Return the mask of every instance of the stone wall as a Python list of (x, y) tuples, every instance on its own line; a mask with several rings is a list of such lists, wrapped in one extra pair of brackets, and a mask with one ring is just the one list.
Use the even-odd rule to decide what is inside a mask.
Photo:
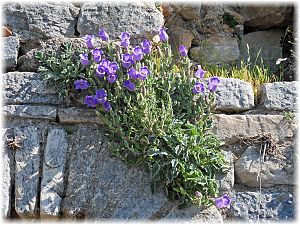
[[(186, 209), (180, 209), (164, 195), (161, 186), (155, 193), (151, 193), (150, 186), (151, 181), (144, 169), (137, 167), (130, 167), (111, 155), (106, 146), (106, 137), (102, 121), (96, 116), (94, 111), (83, 106), (68, 106), (58, 98), (57, 92), (42, 82), (40, 76), (36, 71), (37, 63), (33, 56), (38, 49), (50, 48), (58, 49), (61, 43), (69, 40), (80, 45), (79, 36), (86, 33), (96, 33), (100, 27), (108, 28), (117, 35), (125, 29), (139, 38), (144, 35), (152, 37), (164, 21), (163, 15), (153, 4), (133, 3), (129, 5), (116, 5), (92, 3), (49, 3), (29, 4), (9, 3), (4, 6), (6, 23), (10, 25), (14, 36), (4, 38), (4, 59), (7, 72), (2, 75), (4, 104), (2, 108), (2, 115), (4, 119), (3, 134), (3, 211), (4, 217), (25, 220), (60, 220), (58, 219), (104, 221), (108, 219), (166, 221), (214, 222), (231, 221), (289, 221), (295, 219), (295, 180), (297, 123), (292, 117), (296, 110), (298, 82), (282, 82), (263, 84), (255, 97), (251, 84), (237, 79), (223, 77), (217, 92), (216, 110), (213, 116), (214, 125), (212, 130), (222, 142), (221, 148), (230, 164), (230, 170), (225, 174), (218, 174), (217, 178), (220, 191), (229, 195), (233, 200), (230, 210), (219, 210), (214, 206), (207, 208), (190, 207)], [(172, 9), (187, 21), (203, 14), (201, 10), (188, 11), (189, 7), (172, 5)], [(231, 37), (225, 33), (218, 42), (231, 46)], [(204, 23), (214, 23), (213, 16), (206, 13)], [(181, 31), (170, 29), (170, 36), (176, 39)], [(205, 6), (208, 12), (218, 12), (219, 7)], [(54, 15), (64, 13), (64, 17)], [(213, 43), (214, 38), (206, 40)], [(221, 55), (221, 60), (228, 56)]]

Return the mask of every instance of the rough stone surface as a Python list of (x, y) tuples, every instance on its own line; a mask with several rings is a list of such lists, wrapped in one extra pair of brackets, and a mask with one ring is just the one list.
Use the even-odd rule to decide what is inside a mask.
[(169, 34), (169, 39), (172, 49), (176, 50), (180, 48), (178, 47), (181, 45), (183, 45), (188, 49), (191, 47), (193, 38), (195, 36), (187, 31), (183, 30), (178, 30), (176, 31), (171, 31)]
[(279, 82), (262, 84), (260, 88), (259, 94), (260, 96), (260, 103), (259, 103), (262, 108), (270, 110), (295, 111), (297, 106), (297, 88), (298, 84), (297, 80), (292, 82)]
[(212, 130), (224, 144), (229, 145), (239, 141), (241, 137), (248, 137), (246, 138), (255, 137), (262, 135), (271, 134), (272, 138), (276, 141), (293, 138), (295, 136), (297, 127), (295, 123), (291, 123), (282, 115), (231, 115), (217, 114), (213, 116), (213, 122), (214, 124)]
[(200, 3), (196, 4), (186, 3), (172, 3), (170, 5), (176, 13), (180, 15), (186, 20), (193, 20), (201, 18), (201, 5)]
[(99, 28), (104, 28), (107, 32), (111, 38), (118, 38), (121, 33), (127, 31), (133, 36), (137, 37), (141, 37), (145, 35), (152, 37), (158, 33), (160, 27), (162, 27), (164, 22), (163, 16), (153, 3), (131, 2), (121, 3), (123, 2), (100, 2), (96, 3), (88, 2), (83, 5), (81, 9), (77, 25), (77, 28), (81, 35), (88, 34), (98, 34)]
[(216, 93), (216, 106), (215, 110), (219, 111), (228, 112), (239, 112), (248, 110), (254, 107), (254, 95), (252, 87), (253, 86), (249, 83), (238, 79), (232, 78), (219, 78), (220, 80)]
[(15, 156), (16, 165), (15, 166), (15, 208), (18, 215), (22, 218), (34, 218), (38, 215), (36, 213), (37, 207), (37, 200), (39, 181), (39, 172), (41, 153), (41, 147), (40, 143), (43, 143), (42, 137), (42, 133), (46, 127), (36, 126), (32, 124), (24, 123), (14, 127), (14, 132), (15, 138), (18, 137), (21, 141), (21, 147), (16, 151)]
[(216, 174), (216, 178), (219, 191), (222, 192), (226, 192), (231, 191), (233, 187), (235, 182), (234, 163), (234, 157), (233, 153), (223, 151), (224, 156), (225, 154), (225, 159), (227, 160), (228, 164), (228, 171), (227, 171), (224, 173), (219, 172), (221, 173)]
[(17, 104), (21, 103), (34, 104), (60, 104), (61, 102), (54, 88), (49, 88), (47, 84), (42, 81), (38, 73), (24, 72), (10, 72), (3, 75), (4, 97), (4, 102), (7, 104)]
[(206, 223), (223, 223), (223, 222), (222, 216), (215, 206), (212, 206), (208, 208), (204, 209), (198, 208), (197, 206), (193, 206), (183, 209), (179, 209), (176, 205), (176, 207), (172, 209), (168, 215), (161, 220), (161, 221), (168, 222), (184, 222), (201, 223), (205, 222)]
[(3, 106), (2, 111), (5, 116), (16, 117), (20, 117), (25, 119), (29, 118), (44, 119), (55, 121), (56, 119), (56, 113), (57, 111), (55, 107), (47, 106), (41, 106), (23, 105), (7, 105)]
[(130, 168), (118, 159), (111, 156), (107, 149), (104, 137), (100, 127), (96, 126), (85, 126), (81, 125), (73, 128), (77, 131), (73, 134), (69, 143), (71, 156), (69, 161), (68, 184), (66, 194), (63, 205), (63, 212), (66, 217), (73, 218), (80, 216), (93, 220), (114, 219), (146, 219), (150, 217), (159, 210), (162, 204), (167, 201), (162, 192), (158, 192), (152, 195), (150, 188), (150, 179), (144, 171), (139, 168), (135, 167)]
[(239, 57), (239, 48), (237, 40), (237, 38), (233, 37), (229, 38), (215, 37), (210, 37), (212, 38), (202, 40), (200, 44), (200, 47), (195, 47), (190, 49), (190, 58), (197, 62), (201, 64), (207, 63), (212, 64), (216, 63), (219, 64), (226, 63), (230, 63), (236, 61)]
[(47, 39), (60, 36), (71, 37), (75, 36), (75, 27), (79, 10), (73, 4), (65, 2), (45, 2), (23, 3), (12, 2), (4, 4), (4, 20), (11, 28), (13, 32), (19, 36), (22, 41), (42, 39)]
[(103, 123), (100, 119), (96, 114), (96, 111), (93, 109), (81, 109), (73, 107), (69, 108), (66, 108), (58, 109), (58, 114), (59, 122), (62, 124), (70, 124), (83, 123), (87, 123), (102, 124)]
[(40, 215), (42, 218), (53, 217), (58, 217), (61, 211), (61, 207), (62, 197), (64, 189), (64, 175), (65, 163), (68, 146), (68, 142), (67, 135), (64, 129), (57, 127), (51, 128), (48, 134), (44, 154), (43, 171), (41, 184), (40, 203)]
[[(282, 58), (282, 50), (280, 46), (281, 37), (284, 36), (284, 32), (279, 29), (272, 29), (265, 31), (259, 31), (246, 34), (243, 36), (240, 45), (240, 58), (243, 62), (247, 62), (248, 58), (250, 57), (250, 62), (255, 64), (260, 63), (260, 59), (262, 58), (264, 62), (264, 65), (268, 65), (272, 68), (274, 67), (276, 62), (278, 58)], [(247, 45), (250, 47), (248, 51)]]
[[(4, 218), (9, 218), (10, 216), (11, 207), (12, 195), (11, 197), (12, 186), (14, 182), (14, 150), (13, 150), (6, 146), (4, 147), (3, 145), (2, 156), (3, 156), (2, 160), (2, 194), (2, 198), (1, 211)], [(13, 140), (13, 133), (12, 129), (6, 128), (0, 130), (3, 135), (2, 139), (3, 143), (8, 144), (7, 141), (9, 140)]]
[(18, 53), (19, 47), (19, 40), (17, 37), (12, 36), (8, 37), (2, 38), (3, 44), (3, 48), (2, 57), (3, 61), (2, 61), (7, 69), (8, 70), (13, 70), (16, 68), (17, 64)]
[(235, 162), (235, 167), (234, 169), (237, 183), (252, 187), (260, 187), (260, 179), (261, 181), (261, 187), (269, 187), (280, 184), (287, 185), (294, 185), (295, 183), (294, 170), (295, 172), (295, 160), (294, 147), (292, 146), (278, 147), (278, 153), (274, 156), (267, 152), (267, 148), (264, 159), (263, 161), (262, 157), (263, 153), (263, 149), (256, 148), (251, 146), (247, 148), (240, 158)]
[(261, 29), (265, 29), (273, 27), (281, 27), (289, 24), (289, 23), (292, 19), (293, 15), (292, 14), (292, 7), (285, 4), (275, 5), (277, 4), (274, 5), (246, 6), (240, 7), (240, 11), (239, 13), (245, 18), (245, 22), (244, 25), (247, 26), (252, 27), (256, 27)]
[[(230, 210), (230, 214), (233, 221), (257, 222), (259, 218), (259, 222), (279, 222), (286, 221), (286, 222), (294, 220), (296, 215), (294, 197), (291, 193), (287, 192), (262, 192), (261, 197), (260, 197), (258, 192), (238, 192), (229, 197), (233, 199)], [(261, 198), (261, 205), (259, 203)]]

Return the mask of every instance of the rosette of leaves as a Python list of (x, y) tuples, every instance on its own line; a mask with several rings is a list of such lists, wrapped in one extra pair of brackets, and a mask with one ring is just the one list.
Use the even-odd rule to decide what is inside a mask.
[(194, 72), (186, 51), (181, 47), (180, 51), (172, 53), (165, 30), (161, 28), (160, 35), (161, 42), (153, 43), (145, 39), (140, 46), (130, 47), (130, 35), (125, 32), (120, 35), (121, 41), (117, 42), (110, 41), (105, 31), (99, 31), (99, 38), (90, 35), (85, 37), (87, 47), (76, 60), (81, 60), (81, 65), (74, 71), (67, 84), (63, 79), (59, 79), (66, 87), (75, 82), (84, 79), (84, 88), (79, 85), (73, 85), (72, 92), (85, 98), (85, 103), (96, 110), (98, 116), (106, 123), (110, 149), (114, 155), (125, 161), (130, 165), (143, 165), (151, 176), (153, 181), (151, 187), (154, 192), (158, 186), (163, 185), (166, 195), (171, 199), (183, 204), (192, 202), (198, 204), (211, 205), (218, 192), (215, 174), (225, 168), (227, 164), (219, 148), (220, 142), (210, 131), (212, 124), (210, 114), (215, 98), (214, 91), (216, 87), (210, 80), (202, 78), (205, 71), (201, 70), (201, 76), (194, 76)]

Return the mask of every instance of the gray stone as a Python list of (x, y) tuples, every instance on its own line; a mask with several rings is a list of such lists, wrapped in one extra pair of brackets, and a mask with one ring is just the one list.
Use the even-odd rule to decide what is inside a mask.
[[(278, 58), (282, 58), (282, 49), (280, 46), (281, 37), (285, 34), (281, 29), (272, 29), (265, 31), (259, 31), (246, 34), (242, 37), (240, 45), (240, 60), (244, 62), (251, 63), (254, 65), (261, 63), (261, 59), (264, 61), (263, 65), (267, 65), (273, 69), (275, 65)], [(248, 50), (247, 44), (250, 48)]]
[(2, 111), (4, 115), (4, 116), (15, 117), (20, 117), (26, 119), (30, 118), (41, 119), (45, 119), (53, 121), (57, 120), (56, 119), (56, 115), (57, 111), (55, 107), (47, 106), (43, 106), (25, 105), (6, 105), (2, 107)]
[(275, 142), (293, 138), (296, 134), (297, 125), (295, 123), (291, 123), (282, 115), (234, 115), (214, 114), (213, 117), (213, 126), (212, 130), (225, 145), (230, 145), (236, 142), (240, 141), (241, 138), (250, 138), (257, 137), (263, 135), (271, 134), (271, 136)]
[(14, 157), (15, 153), (13, 149), (11, 149), (6, 145), (12, 142), (13, 140), (13, 133), (12, 129), (8, 128), (1, 128), (1, 132), (3, 135), (3, 143), (5, 143), (5, 148), (3, 145), (3, 150), (2, 154), (3, 158), (2, 165), (2, 201), (1, 208), (2, 214), (5, 218), (9, 218), (10, 216), (11, 209), (12, 195), (11, 197), (12, 186), (14, 183)]
[(245, 22), (244, 25), (250, 27), (256, 27), (261, 29), (265, 29), (273, 27), (282, 27), (287, 25), (293, 20), (292, 9), (292, 5), (284, 4), (274, 4), (272, 5), (252, 5), (246, 6), (244, 5), (240, 7), (240, 11), (239, 13), (245, 18)]
[(57, 91), (52, 86), (51, 88), (45, 83), (41, 79), (40, 75), (36, 73), (26, 72), (11, 72), (3, 74), (4, 102), (7, 104), (17, 104), (21, 103), (32, 104), (54, 104), (54, 105), (62, 103), (58, 96)]
[(252, 147), (248, 147), (238, 160), (235, 163), (234, 169), (236, 177), (236, 182), (247, 186), (254, 187), (259, 187), (261, 182), (261, 187), (270, 187), (276, 185), (295, 185), (295, 179), (294, 175), (295, 167), (294, 165), (295, 157), (293, 146), (288, 146), (286, 147), (281, 147), (277, 149), (278, 153), (274, 156), (267, 152), (268, 150), (267, 148), (264, 159), (262, 157), (263, 153), (263, 149)]
[(177, 3), (179, 2), (175, 3), (170, 4), (170, 5), (176, 13), (183, 17), (186, 20), (195, 20), (201, 18), (201, 5), (200, 3), (196, 4), (187, 3)]
[(58, 113), (59, 123), (64, 124), (71, 124), (82, 123), (86, 123), (103, 124), (103, 122), (96, 114), (96, 110), (94, 109), (81, 109), (73, 107), (69, 108), (64, 108), (58, 109)]
[(227, 162), (228, 162), (228, 171), (224, 172), (220, 172), (216, 174), (216, 178), (218, 187), (218, 190), (221, 192), (227, 192), (231, 190), (232, 190), (233, 187), (235, 182), (234, 163), (234, 157), (233, 153), (223, 151), (223, 153)]
[(89, 2), (82, 5), (77, 25), (77, 28), (81, 35), (88, 34), (98, 34), (99, 29), (104, 28), (112, 40), (113, 39), (118, 38), (121, 32), (129, 32), (132, 36), (137, 37), (148, 36), (152, 37), (159, 32), (159, 28), (163, 26), (164, 22), (163, 16), (158, 9), (157, 10), (154, 3), (130, 2), (113, 2), (100, 2), (96, 3), (92, 2)]
[(168, 215), (161, 220), (161, 221), (168, 222), (177, 222), (208, 223), (223, 223), (222, 215), (220, 213), (215, 206), (211, 206), (205, 209), (201, 208), (199, 208), (196, 206), (191, 206), (187, 208), (181, 209), (179, 209), (176, 205), (176, 207), (172, 209)]
[(13, 3), (6, 3), (4, 6), (4, 20), (11, 28), (13, 32), (19, 36), (22, 41), (34, 40), (41, 39), (46, 39), (63, 36), (68, 37), (73, 37), (75, 34), (75, 28), (79, 11), (73, 4), (66, 2), (45, 2), (23, 3), (11, 2)]
[(23, 124), (18, 124), (18, 126), (14, 127), (14, 132), (15, 138), (19, 138), (21, 141), (21, 147), (16, 150), (15, 157), (15, 209), (18, 215), (22, 218), (35, 218), (37, 210), (37, 198), (39, 187), (39, 176), (41, 151), (41, 147), (40, 143), (43, 143), (42, 134), (45, 130), (45, 127), (40, 126), (36, 126), (32, 124), (25, 123)]
[(68, 185), (62, 211), (67, 218), (74, 218), (81, 216), (91, 220), (116, 219), (145, 219), (149, 218), (160, 209), (161, 205), (168, 200), (160, 191), (152, 195), (150, 188), (151, 181), (148, 175), (139, 167), (129, 167), (117, 158), (112, 157), (107, 147), (107, 143), (101, 130), (101, 127), (94, 125), (80, 125), (73, 128), (77, 131), (72, 134), (69, 144), (70, 148), (70, 156), (68, 176)]
[(297, 88), (298, 84), (297, 80), (292, 82), (280, 82), (268, 83), (262, 84), (259, 91), (259, 95), (260, 101), (259, 103), (262, 108), (269, 110), (275, 110), (288, 111), (288, 110), (292, 111), (296, 111), (297, 103)]
[(240, 112), (248, 110), (254, 107), (254, 95), (252, 87), (253, 86), (249, 83), (238, 79), (232, 78), (218, 78), (221, 79), (216, 92), (216, 106), (215, 110), (219, 111), (228, 112)]
[(232, 201), (230, 211), (229, 213), (233, 221), (256, 222), (290, 222), (295, 219), (296, 214), (295, 207), (294, 197), (291, 193), (287, 192), (269, 192), (263, 191), (260, 197), (259, 192), (248, 192), (238, 192), (232, 194)]
[(2, 38), (3, 44), (3, 51), (2, 56), (3, 62), (5, 66), (8, 70), (13, 70), (16, 68), (17, 64), (18, 53), (19, 47), (19, 40), (17, 37), (11, 36), (9, 37)]
[(233, 37), (219, 37), (215, 36), (207, 39), (203, 39), (200, 44), (200, 47), (195, 47), (190, 49), (190, 58), (199, 63), (202, 64), (208, 63), (209, 64), (214, 64), (231, 63), (235, 61), (239, 58), (239, 48), (237, 40), (237, 38)]
[(68, 142), (67, 135), (64, 129), (53, 127), (55, 128), (51, 128), (48, 134), (44, 154), (43, 171), (41, 184), (40, 203), (40, 214), (41, 218), (59, 217), (61, 211), (61, 207), (62, 197), (64, 189), (64, 174), (66, 157), (68, 146)]

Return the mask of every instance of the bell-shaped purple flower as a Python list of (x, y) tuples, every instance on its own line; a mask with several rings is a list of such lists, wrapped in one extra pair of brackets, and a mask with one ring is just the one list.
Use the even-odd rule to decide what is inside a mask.
[(128, 70), (128, 74), (130, 77), (130, 78), (134, 79), (138, 79), (138, 74), (135, 68), (131, 67), (133, 68), (131, 68)]
[(102, 50), (98, 49), (95, 49), (91, 51), (91, 52), (93, 56), (94, 61), (98, 63), (100, 62), (102, 53)]
[(130, 91), (134, 91), (135, 89), (135, 84), (129, 80), (125, 80), (124, 79), (123, 86), (129, 90)]
[(86, 53), (82, 53), (78, 56), (80, 56), (80, 61), (83, 66), (86, 66), (90, 64), (90, 62), (88, 58), (88, 54)]
[(107, 77), (107, 81), (110, 83), (114, 83), (117, 79), (118, 78), (116, 74), (109, 74)]
[(215, 204), (217, 208), (230, 208), (231, 200), (226, 194), (221, 197), (216, 199), (215, 200)]
[(130, 41), (130, 34), (126, 32), (122, 32), (120, 36), (121, 42), (121, 46), (126, 47), (127, 45), (128, 47), (130, 43), (129, 39)]
[(76, 91), (77, 90), (84, 90), (88, 88), (89, 86), (89, 82), (87, 80), (81, 79), (80, 80), (76, 80), (74, 83)]
[(108, 101), (104, 101), (106, 102), (102, 103), (102, 105), (105, 111), (109, 112), (112, 108), (110, 103)]
[(180, 45), (179, 48), (180, 55), (183, 57), (186, 57), (188, 52), (185, 46), (184, 45)]
[(135, 61), (139, 61), (142, 60), (143, 56), (143, 49), (141, 47), (137, 46), (133, 49), (133, 53), (132, 56), (133, 54), (133, 58)]
[(193, 93), (196, 94), (203, 93), (205, 88), (203, 83), (197, 82), (196, 82), (193, 88)]
[(209, 78), (208, 87), (209, 90), (213, 92), (216, 91), (218, 85), (220, 81), (220, 80), (219, 78), (215, 76), (216, 77), (213, 77)]
[(151, 48), (152, 46), (150, 41), (146, 39), (141, 43), (142, 47), (142, 50), (144, 54), (150, 54), (151, 52)]
[(150, 73), (150, 72), (147, 66), (145, 66), (140, 68), (140, 72), (138, 73), (138, 77), (142, 80), (148, 79), (147, 78)]
[(90, 48), (90, 49), (94, 47), (94, 35), (85, 35), (83, 38), (86, 42), (87, 47)]
[(96, 69), (95, 74), (97, 77), (102, 78), (104, 77), (106, 72), (106, 68), (104, 66), (100, 65), (98, 65)]
[(95, 98), (97, 99), (99, 103), (105, 103), (103, 102), (107, 101), (107, 93), (105, 89), (99, 89), (101, 90), (97, 90), (96, 93)]
[(103, 40), (101, 41), (108, 41), (109, 40), (109, 36), (104, 29), (103, 29), (99, 31), (98, 33), (99, 37)]
[(98, 103), (99, 105), (97, 98), (96, 100), (95, 96), (86, 96), (85, 101), (84, 99), (84, 104), (88, 105), (89, 107), (93, 107), (93, 108), (97, 106)]
[(128, 69), (129, 68), (132, 66), (133, 62), (132, 55), (130, 54), (122, 54), (122, 60), (121, 58), (122, 62), (122, 66)]
[(110, 62), (108, 65), (107, 69), (107, 73), (110, 74), (115, 74), (116, 72), (119, 68), (118, 64), (115, 62)]
[(204, 71), (201, 67), (201, 65), (198, 65), (198, 69), (195, 73), (195, 77), (202, 79), (204, 76), (206, 72), (207, 74), (207, 71)]
[(166, 28), (161, 28), (159, 31), (159, 33), (160, 41), (163, 42), (167, 41), (169, 38), (168, 34), (166, 32)]
[(103, 59), (99, 65), (103, 66), (104, 68), (108, 68), (108, 67), (111, 62), (109, 60), (105, 59)]

